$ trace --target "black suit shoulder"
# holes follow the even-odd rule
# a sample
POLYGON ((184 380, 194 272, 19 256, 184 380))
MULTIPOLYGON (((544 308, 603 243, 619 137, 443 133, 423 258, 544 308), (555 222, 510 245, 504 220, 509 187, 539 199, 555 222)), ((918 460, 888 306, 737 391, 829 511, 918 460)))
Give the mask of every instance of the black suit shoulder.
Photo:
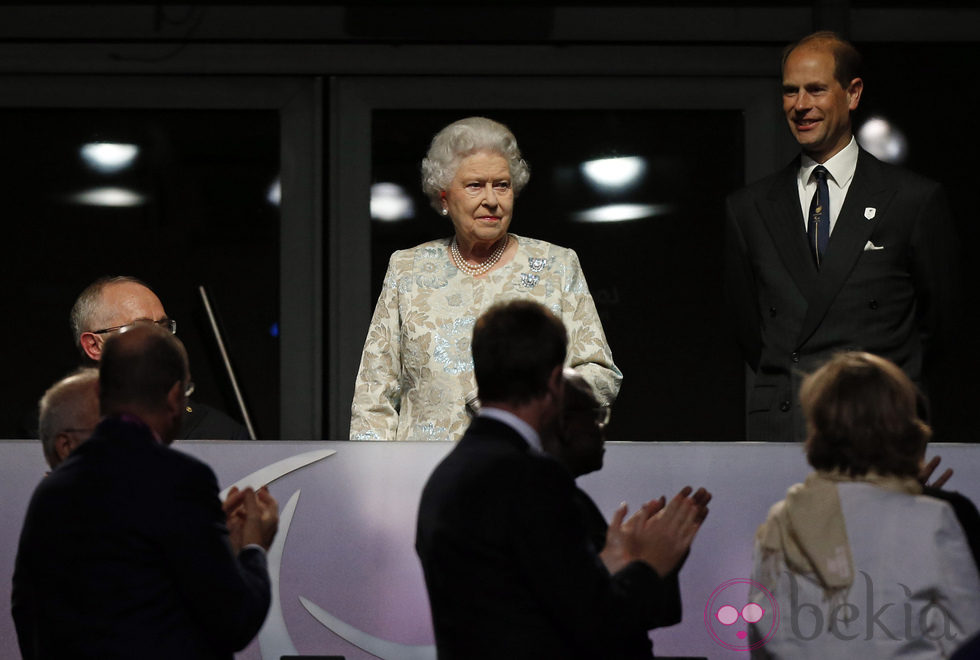
POLYGON ((214 472, 200 460, 160 444, 144 425, 110 417, 99 425, 92 439, 83 444, 37 487, 26 515, 15 566, 12 609, 24 658, 70 657, 77 658, 127 657, 135 652, 144 658, 230 658, 232 652, 245 646, 256 635, 270 604, 271 592, 264 554, 258 550, 244 550, 236 558, 231 550, 214 472), (78 549, 65 557, 64 548, 78 549))
POLYGON ((974 503, 967 497, 956 491, 948 491, 926 486, 923 490, 924 495, 943 500, 951 505, 958 521, 963 530, 978 568, 980 571, 980 513, 974 503))
POLYGON ((196 401, 188 402, 182 421, 179 439, 239 440, 249 440, 250 438, 247 428, 222 411, 203 403, 196 401))
POLYGON ((603 658, 608 647, 602 640, 619 639, 625 634, 644 642, 647 654, 629 657, 650 657, 644 632, 656 624, 656 612, 665 584, 650 566, 636 561, 611 577, 596 553, 575 498, 576 488, 570 474, 554 458, 533 452, 515 431, 491 419, 478 418, 453 450, 433 472, 424 489, 419 511, 416 547, 422 563, 429 595, 440 658, 563 658, 603 658))

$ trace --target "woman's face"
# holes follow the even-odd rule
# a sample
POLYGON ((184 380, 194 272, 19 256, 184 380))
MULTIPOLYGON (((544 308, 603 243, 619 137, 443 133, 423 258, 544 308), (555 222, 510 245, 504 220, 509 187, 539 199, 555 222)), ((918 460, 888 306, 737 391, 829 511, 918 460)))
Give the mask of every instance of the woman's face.
POLYGON ((478 152, 462 160, 448 189, 444 192, 443 205, 448 211, 461 244, 468 247, 476 243, 493 243, 506 234, 512 215, 514 198, 508 164, 505 158, 497 153, 478 152))

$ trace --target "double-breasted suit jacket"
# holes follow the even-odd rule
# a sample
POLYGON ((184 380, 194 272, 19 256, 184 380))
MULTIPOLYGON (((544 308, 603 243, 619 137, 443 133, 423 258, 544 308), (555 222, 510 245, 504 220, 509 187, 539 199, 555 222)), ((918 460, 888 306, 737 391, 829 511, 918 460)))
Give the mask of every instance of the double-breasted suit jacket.
POLYGON ((864 350, 892 360, 919 384, 923 379, 923 367, 937 345, 953 284, 952 264, 955 247, 947 203, 940 185, 895 166, 885 164, 861 149, 853 177, 819 269, 809 250, 797 184, 798 158, 781 171, 731 195, 727 201, 725 284, 743 355, 755 374, 747 402, 747 440, 788 441, 803 439, 804 425, 797 398, 800 381, 834 353, 843 350, 864 350))

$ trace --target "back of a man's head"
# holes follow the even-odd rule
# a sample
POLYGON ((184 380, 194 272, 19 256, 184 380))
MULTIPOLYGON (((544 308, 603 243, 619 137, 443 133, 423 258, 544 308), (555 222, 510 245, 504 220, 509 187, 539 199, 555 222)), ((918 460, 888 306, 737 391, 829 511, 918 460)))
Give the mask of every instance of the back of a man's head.
POLYGON ((540 304, 525 300, 495 304, 478 319, 474 328, 472 347, 475 374, 481 402, 485 405, 494 402, 522 404, 545 394, 548 389, 548 379, 553 370, 564 362, 567 348, 567 333, 561 321, 540 304))
POLYGON ((110 337, 106 342, 99 369, 100 403, 103 416, 138 411, 159 411, 166 408, 168 395, 176 383, 186 385, 189 372, 186 352, 180 341, 168 331, 152 323, 139 323, 130 329, 110 337))
POLYGON ((83 368, 52 385, 41 398, 39 404, 39 435, 46 461, 51 468, 56 467, 63 459, 58 446, 61 437, 66 447, 70 450, 85 440, 92 432, 99 419, 98 388, 98 370, 94 368, 83 368))

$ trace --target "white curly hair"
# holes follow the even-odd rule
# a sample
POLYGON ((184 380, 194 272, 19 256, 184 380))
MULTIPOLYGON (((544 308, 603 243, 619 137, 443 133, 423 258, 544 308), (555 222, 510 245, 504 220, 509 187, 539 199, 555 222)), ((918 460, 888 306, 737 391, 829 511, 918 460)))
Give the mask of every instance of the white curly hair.
POLYGON ((519 194, 530 178, 530 168, 522 158, 516 139, 508 127, 503 124, 484 117, 468 117, 452 123, 440 130, 433 138, 428 152, 421 165, 422 177, 422 188, 434 209, 441 211, 441 193, 447 189, 463 159, 478 152, 488 152, 500 154, 508 163, 511 180, 511 186, 515 196, 519 194))

